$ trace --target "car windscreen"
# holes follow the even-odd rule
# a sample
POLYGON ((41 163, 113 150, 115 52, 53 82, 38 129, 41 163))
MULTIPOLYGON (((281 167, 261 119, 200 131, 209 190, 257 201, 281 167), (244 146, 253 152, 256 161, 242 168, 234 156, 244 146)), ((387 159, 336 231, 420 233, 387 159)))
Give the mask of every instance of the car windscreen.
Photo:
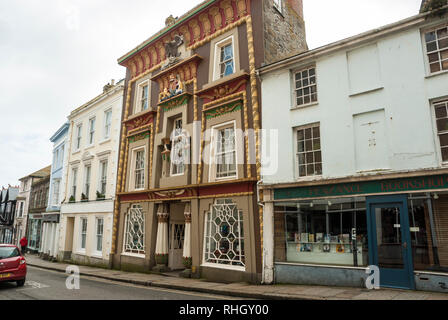
POLYGON ((0 247, 0 260, 10 258, 21 256, 17 248, 13 247, 0 247))

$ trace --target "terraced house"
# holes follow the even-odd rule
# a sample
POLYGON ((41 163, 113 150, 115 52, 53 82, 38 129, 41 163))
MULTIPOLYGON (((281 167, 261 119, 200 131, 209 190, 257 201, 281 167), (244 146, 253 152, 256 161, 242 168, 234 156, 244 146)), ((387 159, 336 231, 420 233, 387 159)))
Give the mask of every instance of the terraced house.
POLYGON ((67 260, 82 264, 103 265, 108 264, 111 241, 112 217, 114 199, 117 165, 121 111, 123 100, 123 80, 117 83, 113 80, 103 87, 103 92, 88 102, 71 112, 68 118, 69 122, 68 136, 66 146, 68 157, 61 180, 61 185, 66 187, 62 193, 64 197, 60 209, 60 223, 58 260, 67 260))
POLYGON ((203 2, 179 18, 168 17, 165 28, 119 59, 119 63, 127 68, 117 187, 117 200, 115 204, 112 249, 110 267, 146 271, 184 270, 183 275, 227 282, 240 281, 258 282, 261 278, 261 212, 257 203, 257 182, 260 175, 258 137, 247 133, 260 128, 260 86, 255 69, 263 64, 307 49, 301 0, 276 1, 270 0, 216 0, 203 2))

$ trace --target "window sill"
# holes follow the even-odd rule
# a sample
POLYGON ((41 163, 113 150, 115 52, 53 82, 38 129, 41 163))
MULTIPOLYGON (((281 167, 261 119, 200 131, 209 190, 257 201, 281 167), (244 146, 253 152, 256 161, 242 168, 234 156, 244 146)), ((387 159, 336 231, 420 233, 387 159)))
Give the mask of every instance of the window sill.
POLYGON ((296 178, 297 183, 298 182, 306 182, 322 180, 323 179, 323 175, 315 175, 313 176, 300 177, 296 178))
POLYGON ((97 252, 93 254, 92 255, 91 257, 99 259, 103 259, 103 257, 102 253, 97 252))
POLYGON ((208 267, 213 268, 230 270, 237 271, 245 272, 246 270, 246 268, 245 267, 233 266, 220 264, 208 263, 205 263, 201 264, 201 267, 208 267))
POLYGON ((138 258, 145 259, 146 257, 146 255, 142 254, 137 254, 124 252, 120 254, 122 255, 120 256, 126 256, 138 258))
POLYGON ((425 76, 425 79, 427 79, 439 76, 440 75, 447 74, 448 72, 448 70, 445 70, 441 71, 434 73, 429 74, 425 76))
POLYGON ((293 111, 303 109, 310 107, 319 105, 319 102, 312 102, 314 103, 310 103, 298 106, 291 107, 290 110, 293 111))
POLYGON ((96 145, 93 144, 91 144, 87 146, 84 148, 84 151, 91 149, 96 145))
POLYGON ((99 145, 101 145, 111 141, 111 138, 107 138, 99 142, 99 145))
POLYGON ((73 155, 77 154, 81 152, 81 149, 79 149, 72 152, 73 155))

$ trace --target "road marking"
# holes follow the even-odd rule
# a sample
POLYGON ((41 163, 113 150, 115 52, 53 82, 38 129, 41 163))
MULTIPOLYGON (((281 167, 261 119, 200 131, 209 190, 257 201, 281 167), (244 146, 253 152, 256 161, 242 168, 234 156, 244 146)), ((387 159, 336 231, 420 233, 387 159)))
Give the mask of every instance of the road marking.
POLYGON ((34 289, 39 289, 46 288, 50 287, 50 286, 34 281, 26 281, 25 284, 25 286, 29 286, 33 288, 34 289))

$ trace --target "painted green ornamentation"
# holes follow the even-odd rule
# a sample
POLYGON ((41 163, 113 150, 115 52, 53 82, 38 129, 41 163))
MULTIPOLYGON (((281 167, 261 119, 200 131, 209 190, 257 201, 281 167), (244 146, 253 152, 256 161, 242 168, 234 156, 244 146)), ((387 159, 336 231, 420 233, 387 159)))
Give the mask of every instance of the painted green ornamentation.
POLYGON ((216 118, 223 115, 238 111, 242 109, 242 103, 241 101, 237 101, 226 105, 217 107, 206 112, 205 111, 206 119, 208 120, 216 118))
POLYGON ((129 142, 132 143, 142 140, 150 138, 150 132, 148 131, 136 135, 129 138, 129 142))
POLYGON ((177 108, 184 105, 188 103, 190 95, 182 95, 177 97, 169 99, 168 101, 160 103, 159 105, 162 107, 164 112, 177 108))

